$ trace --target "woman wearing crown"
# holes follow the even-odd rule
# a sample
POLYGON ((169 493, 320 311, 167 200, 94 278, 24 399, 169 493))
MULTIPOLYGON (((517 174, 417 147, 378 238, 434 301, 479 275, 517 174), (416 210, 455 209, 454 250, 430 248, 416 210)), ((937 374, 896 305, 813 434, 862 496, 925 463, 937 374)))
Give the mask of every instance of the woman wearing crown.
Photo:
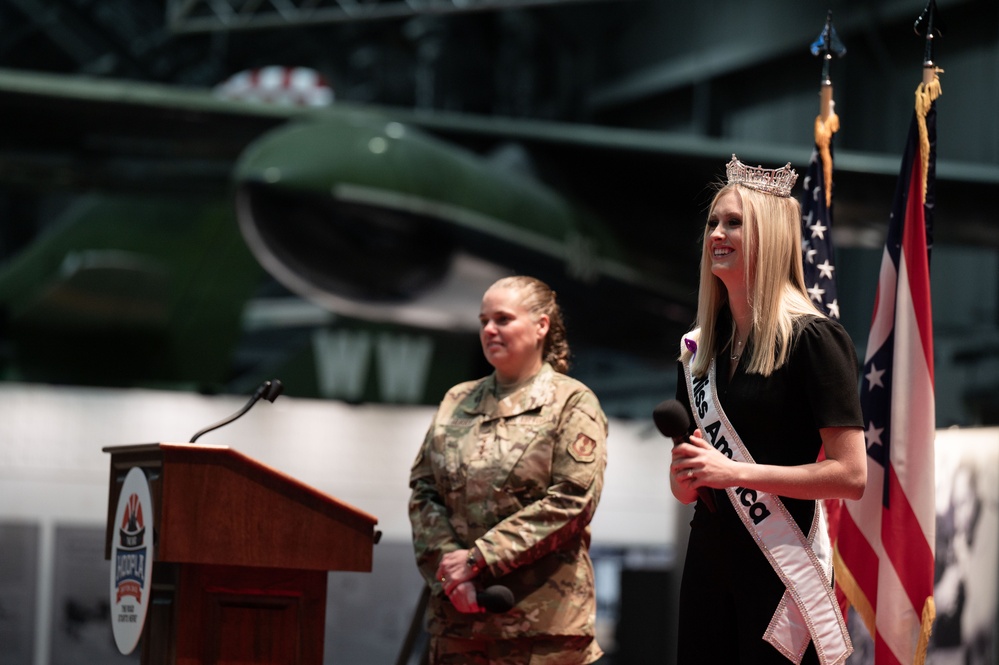
POLYGON ((677 399, 688 408, 692 425, 689 438, 675 441, 670 472, 671 491, 681 503, 695 502, 699 492, 714 501, 696 501, 680 590, 678 663, 843 663, 853 649, 832 590, 831 554, 822 498, 859 499, 866 486, 866 454, 858 392, 857 357, 845 328, 813 307, 804 283, 801 259, 800 206, 790 192, 798 176, 788 165, 780 169, 749 168, 734 156, 727 167, 727 183, 713 196, 703 237, 696 327, 681 340, 677 399))

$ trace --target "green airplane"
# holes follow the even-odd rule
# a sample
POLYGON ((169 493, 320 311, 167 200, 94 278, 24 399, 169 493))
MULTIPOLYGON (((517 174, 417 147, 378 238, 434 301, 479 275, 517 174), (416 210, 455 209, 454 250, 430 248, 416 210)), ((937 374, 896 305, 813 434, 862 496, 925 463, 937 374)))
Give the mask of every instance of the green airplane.
POLYGON ((117 386, 147 386, 211 391, 241 389, 280 371, 289 394, 347 399, 435 403, 447 386, 484 372, 476 336, 478 303, 485 288, 501 275, 532 273, 555 287, 569 320, 570 340, 583 348, 669 363, 676 337, 691 323, 694 273, 684 266, 686 283, 647 267, 676 249, 647 247, 644 258, 625 246, 631 223, 626 202, 611 223, 541 180, 510 169, 440 134, 469 137, 482 135, 409 112, 337 104, 319 109, 264 106, 216 98, 210 91, 0 70, 0 107, 10 131, 0 137, 0 180, 7 194, 31 210, 59 209, 40 235, 0 265, 4 379, 18 381, 117 386), (379 366, 366 373, 349 362, 379 366), (318 356, 340 358, 326 367, 318 356))

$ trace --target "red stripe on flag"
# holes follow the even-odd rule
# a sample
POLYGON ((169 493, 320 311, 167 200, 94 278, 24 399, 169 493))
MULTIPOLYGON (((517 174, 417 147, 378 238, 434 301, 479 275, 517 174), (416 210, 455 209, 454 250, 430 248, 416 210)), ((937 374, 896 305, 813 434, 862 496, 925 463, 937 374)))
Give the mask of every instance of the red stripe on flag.
POLYGON ((902 250, 910 277, 909 284, 909 293, 917 318, 920 337, 931 381, 933 380, 932 322, 928 251, 926 236, 922 180, 922 160, 918 155, 913 161, 902 242, 902 250))
POLYGON ((875 655, 874 662, 878 665, 902 665, 901 661, 898 659, 888 644, 881 638, 879 633, 875 638, 875 655))
POLYGON ((926 598, 933 594, 934 555, 895 472, 891 465, 889 471, 889 509, 883 512, 881 539, 884 549, 902 584, 917 616, 921 615, 926 598))
POLYGON ((874 323, 878 319, 878 315, 881 298, 881 284, 879 279, 875 292, 875 299, 873 304, 872 315, 872 328, 874 323))
POLYGON ((843 510, 841 515, 837 545, 841 560, 846 564, 860 591, 865 597, 872 610, 876 610, 877 600, 878 556, 856 524, 849 510, 843 510))

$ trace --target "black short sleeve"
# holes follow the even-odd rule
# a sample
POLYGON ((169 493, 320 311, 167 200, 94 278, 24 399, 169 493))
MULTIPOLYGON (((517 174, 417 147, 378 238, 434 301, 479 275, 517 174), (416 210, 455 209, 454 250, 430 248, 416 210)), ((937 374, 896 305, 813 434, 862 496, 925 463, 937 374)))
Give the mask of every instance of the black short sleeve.
POLYGON ((831 427, 863 427, 863 419, 859 401, 859 380, 857 356, 852 340, 841 324, 830 318, 810 317, 803 324, 797 336, 788 367, 794 377, 794 384, 805 388, 815 423, 818 428, 831 427))

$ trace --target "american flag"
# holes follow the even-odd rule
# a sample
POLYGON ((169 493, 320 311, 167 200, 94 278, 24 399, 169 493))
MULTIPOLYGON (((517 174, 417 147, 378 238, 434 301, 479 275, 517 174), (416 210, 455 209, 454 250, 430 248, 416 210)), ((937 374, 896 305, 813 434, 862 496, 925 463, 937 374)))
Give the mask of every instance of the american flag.
POLYGON ((920 87, 898 181, 884 250, 862 378, 861 399, 865 419, 868 460, 868 485, 861 501, 845 501, 836 548, 836 583, 863 620, 874 640, 875 662, 879 665, 923 663, 934 615, 933 592, 935 527, 934 468, 935 414, 933 348, 929 266, 934 200, 936 117, 934 101, 939 94, 939 83, 935 80, 920 87))
POLYGON ((839 320, 839 304, 837 299, 833 248, 831 235, 832 221, 832 168, 833 162, 831 137, 838 129, 838 117, 834 113, 824 120, 820 117, 816 119, 816 143, 803 184, 802 219, 802 253, 805 283, 811 298, 822 311, 832 318, 839 320))

